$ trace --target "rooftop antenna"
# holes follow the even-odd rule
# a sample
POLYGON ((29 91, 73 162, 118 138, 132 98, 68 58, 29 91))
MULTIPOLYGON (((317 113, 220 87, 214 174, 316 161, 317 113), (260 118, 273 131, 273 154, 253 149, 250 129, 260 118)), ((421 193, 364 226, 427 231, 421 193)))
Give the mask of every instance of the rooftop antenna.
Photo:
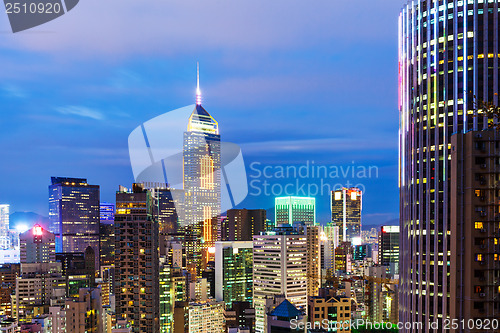
POLYGON ((196 99, 196 103, 197 105, 201 105, 201 99, 202 101, 201 94, 200 86, 199 71, 199 62, 197 62, 197 82, 196 99))

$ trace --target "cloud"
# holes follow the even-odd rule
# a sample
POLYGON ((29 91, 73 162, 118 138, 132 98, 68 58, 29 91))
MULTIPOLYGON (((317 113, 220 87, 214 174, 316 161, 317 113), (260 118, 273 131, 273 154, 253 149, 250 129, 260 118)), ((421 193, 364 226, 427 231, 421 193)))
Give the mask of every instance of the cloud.
POLYGON ((90 118, 96 120, 102 120, 106 117, 100 112, 96 110, 81 106, 64 106, 66 107, 62 107, 56 108, 56 111, 62 114, 67 115, 74 115, 86 118, 90 118))
POLYGON ((128 0, 86 0, 69 13, 55 20, 36 28, 0 39, 0 45, 15 49, 24 49, 57 55, 66 50, 74 57, 100 57, 104 55, 114 55, 109 61, 132 55, 154 54, 161 55, 184 54, 194 52, 199 54, 223 48, 244 50, 258 53, 273 50, 301 50, 304 46, 324 45, 333 41, 349 43, 360 43, 364 40, 380 41, 386 38, 397 27, 397 16, 403 1, 384 2, 367 0, 360 0, 355 3, 335 0, 319 0, 312 3, 300 0, 262 0, 246 1, 152 0, 148 1, 128 0))
POLYGON ((241 144, 242 150, 246 153, 250 153, 261 154, 265 152, 283 153, 284 152, 312 152, 316 151, 323 152, 360 151, 364 151, 372 149, 382 150, 383 149, 397 149, 397 141, 385 139, 379 137, 378 139, 368 138, 365 140, 361 140, 350 138, 333 138, 317 139, 295 140, 256 142, 244 144, 241 144))
POLYGON ((8 97, 19 98, 26 98, 27 96, 27 94, 22 89, 17 86, 9 84, 5 84, 4 86, 3 84, 2 90, 4 91, 4 95, 8 97))

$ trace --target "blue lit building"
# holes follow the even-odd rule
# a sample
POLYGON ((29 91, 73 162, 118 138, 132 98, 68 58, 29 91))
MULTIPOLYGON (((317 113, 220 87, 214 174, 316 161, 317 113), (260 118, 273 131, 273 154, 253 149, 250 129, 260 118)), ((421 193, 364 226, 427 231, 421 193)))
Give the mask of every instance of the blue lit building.
POLYGON ((100 209, 100 189, 98 185, 92 185, 88 184, 86 179, 76 178, 52 177, 52 183, 49 187, 49 209, 50 231, 54 233, 56 238, 56 253, 84 253, 88 246, 92 247, 96 256, 96 268, 99 267, 99 241, 100 209))

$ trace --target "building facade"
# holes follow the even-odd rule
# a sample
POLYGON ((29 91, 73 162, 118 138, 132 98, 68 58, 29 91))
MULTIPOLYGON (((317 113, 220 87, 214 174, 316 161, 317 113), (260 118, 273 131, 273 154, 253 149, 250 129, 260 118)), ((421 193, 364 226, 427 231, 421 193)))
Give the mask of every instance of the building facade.
POLYGON ((91 246, 94 250, 96 254, 96 267, 99 267, 99 252, 100 196, 100 190, 98 185, 89 185, 86 179, 78 178, 52 177, 52 182, 49 188, 49 207, 50 231, 54 233, 56 237, 56 252, 61 253, 84 252, 87 246, 91 246))
POLYGON ((154 198, 149 190, 144 189, 143 184, 134 184, 131 192, 122 188, 116 193, 115 236, 115 282, 116 312, 117 318, 127 319, 132 326, 134 332, 147 333, 159 333, 159 258, 158 223, 155 218, 154 212, 157 207, 154 198))
POLYGON ((400 251, 399 247, 400 235, 400 226, 382 226, 380 230, 379 236, 378 251, 378 262, 380 265, 388 267, 388 273, 392 275, 399 274, 399 259, 400 251))
POLYGON ((227 217, 223 222, 221 226, 221 241, 251 241, 253 236, 265 231, 266 231, 266 210, 262 209, 254 209, 250 210, 246 209, 231 209, 227 211, 227 217))
POLYGON ((278 295, 282 295, 297 307, 307 308, 307 241, 305 235, 296 231, 292 228, 276 228, 275 232, 269 232, 262 235, 254 236, 253 247, 253 258, 254 290, 253 297, 256 319, 255 332, 260 333, 266 332, 267 328, 266 305, 266 298, 278 295))
POLYGON ((275 198, 275 220, 276 226, 289 225, 299 222, 303 223, 306 225, 316 225, 316 217, 315 198, 311 197, 300 197, 288 196, 286 197, 279 197, 275 198))
POLYGON ((187 262, 193 275, 200 274, 213 254, 213 250, 218 233, 218 221, 221 211, 221 170, 220 139, 218 123, 201 105, 201 96, 198 88, 197 103, 189 119, 187 130, 184 134, 183 149, 183 185, 185 194, 184 207, 184 219, 182 228, 184 233, 184 240, 187 262))
POLYGON ((339 229, 339 242, 353 242, 353 238, 361 238, 361 223, 362 201, 362 193, 360 189, 356 188, 343 188, 332 192, 331 193, 331 226, 337 226, 339 229))
POLYGON ((233 302, 252 302, 253 292, 253 241, 236 241, 234 242, 216 242, 215 247, 215 297, 217 301, 224 301, 226 308, 231 308, 233 302))
MULTIPOLYGON (((451 318, 451 276, 456 273, 451 271, 452 251, 451 243, 452 239, 450 215, 452 134, 487 128, 488 124, 486 117, 474 115, 477 103, 481 101, 498 104, 498 3, 494 1, 451 1, 445 2, 420 0, 408 2, 401 12, 399 19, 399 52, 400 170, 400 215, 401 237, 400 276, 401 280, 399 304, 401 322, 439 322, 441 332, 443 319, 451 318)), ((425 325, 424 332, 433 331, 425 325)))
MULTIPOLYGON (((496 184, 500 178, 500 134, 494 129, 483 131, 470 131, 466 133, 457 133, 452 136, 451 195, 450 203, 451 207, 450 221, 451 235, 457 235, 451 239, 451 247, 450 308, 450 318, 462 318, 466 322, 477 320, 485 321, 500 318, 500 221, 499 206, 500 190, 496 184)), ((479 327, 469 332, 480 332, 479 327)))

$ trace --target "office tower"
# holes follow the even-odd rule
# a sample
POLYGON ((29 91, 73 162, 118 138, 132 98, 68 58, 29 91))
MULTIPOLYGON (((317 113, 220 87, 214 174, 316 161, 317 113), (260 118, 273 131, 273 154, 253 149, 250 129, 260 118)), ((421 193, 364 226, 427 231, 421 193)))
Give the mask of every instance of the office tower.
POLYGON ((246 210, 248 209, 231 209, 227 211, 227 218, 222 225, 221 240, 224 241, 251 241, 253 236, 265 231, 266 217, 266 210, 262 209, 246 210))
POLYGON ((353 248, 353 261, 362 261, 367 258, 371 258, 372 252, 371 245, 367 244, 364 244, 360 245, 354 245, 353 248))
POLYGON ((307 249, 307 296, 316 296, 320 286, 321 278, 321 259, 320 236, 320 226, 307 226, 305 230, 307 249))
POLYGON ((172 282, 172 270, 165 257, 160 257, 159 272, 159 333, 169 333, 173 332, 173 325, 174 307, 175 301, 174 286, 172 282))
POLYGON ((255 310, 252 306, 252 301, 248 302, 233 302, 231 308, 226 308, 225 314, 226 322, 226 329, 229 331, 234 331, 231 329, 239 329, 239 331, 253 332, 255 324, 255 310))
POLYGON ((38 263, 55 262, 56 257, 55 248, 55 235, 49 231, 43 228, 39 225, 36 225, 28 231, 20 234, 20 249, 21 263, 38 263))
POLYGON ((10 206, 7 204, 0 204, 0 249, 9 249, 11 245, 10 243, 9 224, 9 216, 10 218, 9 212, 10 206))
POLYGON ((271 231, 273 231, 276 226, 275 222, 270 220, 271 219, 266 219, 265 222, 265 230, 266 232, 271 231))
POLYGON ((399 274, 399 257, 400 253, 399 249, 400 233, 400 226, 382 226, 379 234, 378 255, 378 263, 383 266, 388 266, 388 273, 392 275, 399 274))
POLYGON ((155 188, 155 194, 158 199, 158 217, 159 229, 161 234, 176 234, 179 230, 179 223, 182 216, 182 212, 183 200, 178 200, 178 198, 184 198, 184 190, 174 189, 166 186, 164 187, 155 188))
POLYGON ((218 217, 221 212, 221 168, 220 139, 218 123, 201 105, 201 96, 198 78, 196 105, 189 119, 187 129, 184 133, 183 150, 183 185, 185 194, 184 207, 184 232, 187 262, 194 277, 202 271, 209 260, 213 255, 213 248, 217 239, 218 230, 217 225, 218 217))
POLYGON ((294 332, 298 333, 304 331, 306 315, 305 317, 305 311, 300 310, 286 299, 279 304, 267 314, 267 332, 277 332, 290 333, 294 332))
POLYGON ((221 333, 225 332, 224 325, 224 303, 222 302, 210 301, 212 302, 190 303, 188 309, 188 333, 221 333))
POLYGON ((485 321, 500 317, 500 218, 498 207, 500 194, 497 183, 500 178, 499 160, 500 152, 500 135, 495 129, 481 131, 472 131, 465 133, 457 133, 452 136, 451 158, 450 229, 452 237, 450 247, 451 255, 450 272, 450 318, 460 318, 466 322, 477 320, 485 321))
POLYGON ((156 202, 150 191, 146 190, 142 184, 133 184, 131 192, 121 186, 116 196, 115 233, 115 282, 116 312, 117 318, 125 318, 131 323, 134 332, 147 333, 159 333, 159 286, 158 223, 155 218, 156 202))
POLYGON ((99 228, 100 244, 99 251, 100 249, 100 266, 112 266, 114 263, 114 223, 115 205, 108 203, 100 203, 100 224, 99 228))
POLYGON ((215 261, 215 299, 218 301, 224 301, 227 309, 231 308, 233 302, 252 302, 253 284, 253 241, 234 241, 232 242, 216 242, 215 261))
POLYGON ((349 261, 351 256, 353 252, 353 249, 350 242, 342 242, 335 250, 335 271, 339 271, 345 273, 349 271, 350 262, 349 261))
POLYGON ((498 104, 498 11, 498 3, 494 1, 450 1, 443 3, 419 0, 410 2, 403 9, 399 18, 399 39, 400 179, 400 223, 401 229, 400 284, 400 320, 404 322, 439 322, 441 328, 443 319, 450 318, 452 303, 447 295, 453 294, 450 277, 454 275, 451 266, 452 256, 460 254, 452 252, 451 241, 456 236, 451 233, 451 214, 451 141, 453 133, 465 133, 488 128, 487 117, 474 116, 475 103, 482 101, 498 104))
POLYGON ((61 263, 62 274, 66 280, 66 293, 67 297, 78 297, 81 288, 90 288, 95 287, 95 264, 93 258, 94 255, 92 247, 88 247, 86 252, 82 253, 59 253, 55 256, 57 262, 61 263))
POLYGON ((215 262, 210 260, 209 265, 202 273, 202 278, 207 280, 207 284, 208 298, 212 298, 215 299, 215 262))
POLYGON ((361 223, 362 201, 362 192, 357 188, 343 188, 331 192, 331 226, 335 226, 339 227, 339 242, 352 242, 354 238, 361 238, 361 223))
POLYGON ((297 307, 306 307, 307 303, 307 245, 306 236, 289 227, 276 228, 274 232, 270 232, 262 235, 254 236, 253 247, 254 301, 254 305, 256 316, 256 332, 261 333, 266 332, 267 322, 266 311, 265 307, 266 301, 266 297, 270 297, 281 294, 297 307))
MULTIPOLYGON (((33 318, 40 314, 45 314, 49 306, 64 300, 66 281, 61 271, 61 263, 44 261, 46 262, 26 263, 22 263, 20 275, 16 279, 16 283, 15 292, 12 296, 12 305, 13 316, 17 319, 19 323, 30 323, 33 318)), ((54 253, 46 255, 47 258, 53 258, 54 253)))
POLYGON ((351 301, 350 297, 335 295, 331 293, 321 293, 321 295, 309 297, 308 304, 308 311, 311 324, 316 325, 320 325, 326 331, 340 331, 350 333, 351 307, 351 301), (325 328, 324 323, 328 323, 325 328))
POLYGON ((66 316, 66 328, 67 332, 78 333, 103 333, 103 313, 101 291, 99 288, 81 288, 79 291, 78 297, 66 299, 66 304, 65 308, 66 316))
POLYGON ((15 291, 16 281, 17 278, 20 274, 20 264, 9 264, 0 266, 0 316, 4 315, 5 316, 12 317, 12 309, 11 294, 15 291))
POLYGON ((49 187, 49 216, 51 227, 48 229, 56 235, 56 252, 61 253, 84 252, 88 245, 92 247, 96 254, 96 267, 99 267, 99 234, 100 212, 100 190, 98 185, 92 185, 88 184, 86 179, 57 177, 51 177, 52 184, 49 187))
POLYGON ((311 197, 300 197, 288 196, 286 197, 279 197, 275 198, 275 216, 276 226, 288 225, 293 225, 294 223, 301 222, 307 225, 315 225, 316 221, 315 198, 311 197))

